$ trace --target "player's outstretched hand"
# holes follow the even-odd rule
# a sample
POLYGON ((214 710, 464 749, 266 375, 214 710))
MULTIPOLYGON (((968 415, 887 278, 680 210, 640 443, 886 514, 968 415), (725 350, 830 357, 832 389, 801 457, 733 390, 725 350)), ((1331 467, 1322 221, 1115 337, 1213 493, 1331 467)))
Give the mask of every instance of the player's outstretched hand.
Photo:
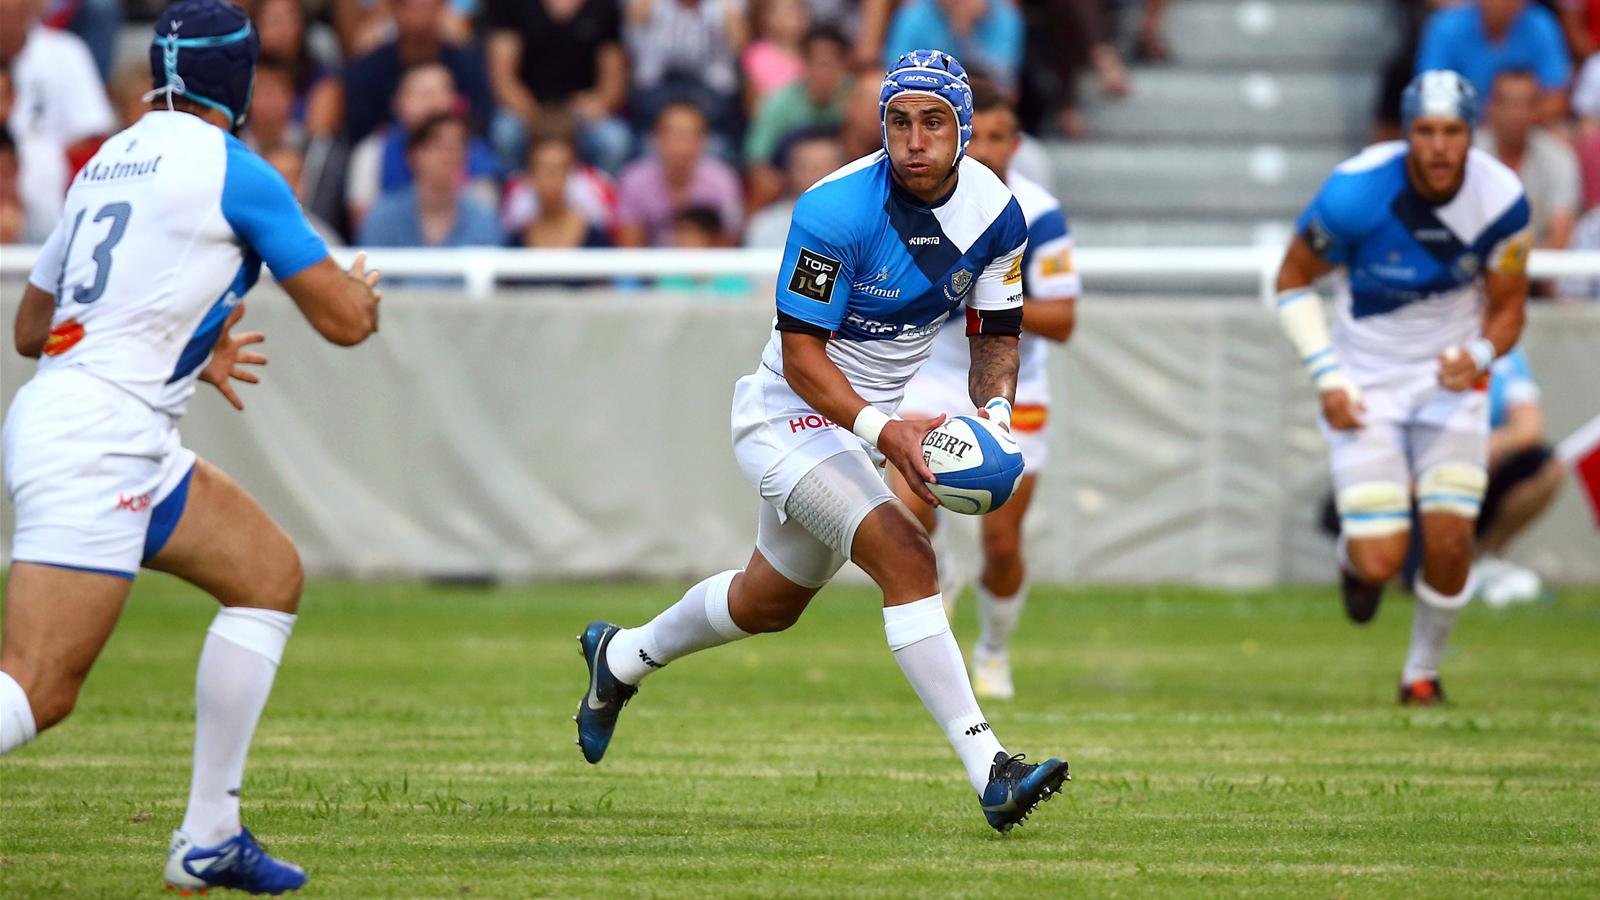
POLYGON ((1439 368, 1438 381, 1443 388, 1453 391, 1463 391, 1471 389, 1481 374, 1476 362, 1470 354, 1461 351, 1457 348, 1451 347, 1438 356, 1439 368))
POLYGON ((920 419, 891 420, 879 435, 878 447, 888 460, 901 474, 916 495, 931 507, 940 505, 936 496, 928 489, 927 484, 936 481, 923 456, 922 443, 927 434, 945 422, 946 416, 940 415, 934 418, 920 419))
POLYGON ((230 383, 230 378, 253 384, 259 383, 259 376, 240 366, 249 365, 261 366, 267 364, 267 356, 243 349, 251 345, 264 342, 265 336, 260 332, 232 333, 232 328, 243 316, 246 306, 241 302, 234 308, 225 321, 220 335, 214 347, 211 359, 199 375, 199 379, 215 386, 236 410, 243 411, 244 405, 230 383))
POLYGON ((1329 425, 1336 430, 1352 430, 1364 427, 1363 415, 1365 411, 1364 404, 1344 388, 1340 387, 1324 391, 1320 394, 1323 414, 1329 425))
POLYGON ((371 297, 370 315, 371 319, 371 331, 376 332, 378 328, 378 317, 377 304, 382 300, 382 293, 376 288, 381 278, 381 271, 376 269, 366 270, 366 252, 358 252, 349 271, 349 275, 361 282, 366 286, 371 297))

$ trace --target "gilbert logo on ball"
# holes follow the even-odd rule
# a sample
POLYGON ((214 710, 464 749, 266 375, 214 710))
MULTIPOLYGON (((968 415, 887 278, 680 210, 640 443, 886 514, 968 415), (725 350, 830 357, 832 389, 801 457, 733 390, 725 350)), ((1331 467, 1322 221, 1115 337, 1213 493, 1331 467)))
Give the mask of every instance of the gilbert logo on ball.
POLYGON ((923 456, 937 481, 927 486, 944 507, 955 513, 971 515, 982 515, 1000 507, 1012 496, 1023 474, 1023 458, 1017 443, 1006 430, 988 420, 974 416, 955 416, 927 434, 923 441, 923 456))

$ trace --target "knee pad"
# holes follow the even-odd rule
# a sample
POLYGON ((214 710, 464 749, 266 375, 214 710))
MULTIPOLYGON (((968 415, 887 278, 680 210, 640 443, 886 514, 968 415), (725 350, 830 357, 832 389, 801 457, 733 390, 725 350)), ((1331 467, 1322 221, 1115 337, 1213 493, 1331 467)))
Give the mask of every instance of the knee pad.
POLYGON ((1418 480, 1418 507, 1422 513, 1447 513, 1469 518, 1477 518, 1487 487, 1488 477, 1485 468, 1475 464, 1449 462, 1437 464, 1422 473, 1418 480))
POLYGON ((820 463, 799 480, 788 496, 785 511, 807 531, 845 558, 849 558, 856 529, 871 511, 895 498, 864 452, 848 451, 832 456, 820 463))
POLYGON ((1407 531, 1410 527, 1410 495, 1405 485, 1393 482, 1370 482, 1351 486, 1339 491, 1336 500, 1342 531, 1347 537, 1356 539, 1385 537, 1407 531))

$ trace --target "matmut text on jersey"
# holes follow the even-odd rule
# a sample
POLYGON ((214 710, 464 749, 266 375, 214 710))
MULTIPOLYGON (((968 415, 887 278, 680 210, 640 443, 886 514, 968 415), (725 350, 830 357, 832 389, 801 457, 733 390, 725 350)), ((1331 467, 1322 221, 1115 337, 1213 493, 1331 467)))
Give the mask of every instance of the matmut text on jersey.
POLYGON ((1002 180, 981 164, 964 158, 954 189, 934 203, 923 203, 894 182, 888 157, 881 151, 842 167, 801 195, 796 206, 777 283, 778 322, 762 360, 768 368, 782 375, 781 330, 829 331, 828 354, 864 400, 892 406, 900 401, 906 383, 930 354, 933 339, 946 320, 965 308, 970 330, 982 329, 984 315, 1019 311, 1022 303, 1022 259, 1029 230, 1018 203, 1002 180))

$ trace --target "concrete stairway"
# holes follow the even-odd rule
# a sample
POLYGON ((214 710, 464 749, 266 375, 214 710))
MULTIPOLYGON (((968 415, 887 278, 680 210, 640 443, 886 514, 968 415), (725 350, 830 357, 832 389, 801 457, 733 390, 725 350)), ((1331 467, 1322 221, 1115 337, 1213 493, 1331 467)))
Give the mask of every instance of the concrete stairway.
POLYGON ((1383 0, 1169 0, 1167 31, 1175 62, 1133 69, 1131 97, 1120 101, 1102 100, 1086 82, 1091 139, 1050 144, 1056 187, 1083 245, 1254 243, 1258 238, 1277 241, 1335 164, 1366 143, 1381 64, 1397 38, 1389 4, 1383 0))

